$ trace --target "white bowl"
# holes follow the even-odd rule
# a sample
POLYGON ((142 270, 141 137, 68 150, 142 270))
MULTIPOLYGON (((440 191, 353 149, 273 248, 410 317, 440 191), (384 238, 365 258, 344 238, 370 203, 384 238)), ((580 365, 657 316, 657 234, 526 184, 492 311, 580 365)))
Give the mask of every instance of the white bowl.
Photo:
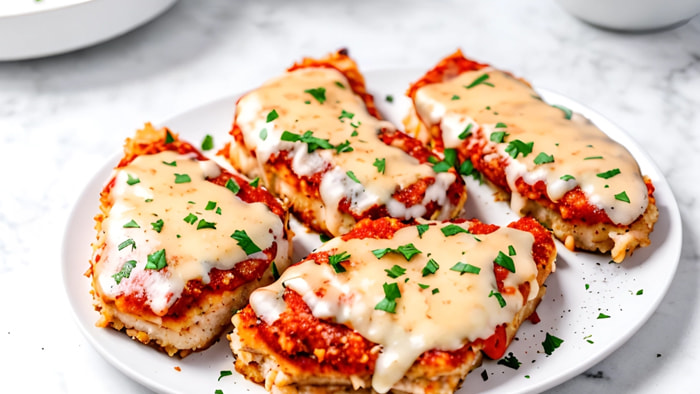
POLYGON ((44 0, 40 1, 30 0, 0 0, 0 61, 22 60, 59 54, 79 49, 105 41, 127 32, 151 20, 174 4, 178 0, 44 0))
POLYGON ((557 0, 562 7, 570 13, 580 19, 593 25, 613 30, 632 31, 648 31, 675 27, 684 23, 700 13, 700 0, 557 0))

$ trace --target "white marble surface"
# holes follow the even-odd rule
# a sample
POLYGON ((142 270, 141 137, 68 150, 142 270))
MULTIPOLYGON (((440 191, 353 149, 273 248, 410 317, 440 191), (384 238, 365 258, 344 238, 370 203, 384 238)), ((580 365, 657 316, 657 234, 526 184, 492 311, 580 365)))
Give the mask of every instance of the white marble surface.
POLYGON ((700 324, 698 283, 700 247, 700 184, 696 177, 700 161, 700 17, 672 31, 638 35, 611 33, 580 23, 549 0, 445 1, 346 1, 181 0, 174 8, 155 21, 124 36, 93 48, 46 59, 0 64, 0 299, 3 314, 0 318, 0 391, 19 386, 34 392, 96 393, 149 392, 109 365, 81 335, 74 322, 61 282, 61 244, 69 214, 86 180, 119 149, 124 138, 145 121, 157 121, 210 100, 253 87, 303 55, 319 56, 340 47, 348 47, 364 70, 392 67, 415 67, 426 69, 459 46, 470 56, 525 76, 537 86, 556 91, 586 104, 627 130, 648 152, 670 182, 683 216, 684 241, 678 272, 665 299, 646 325, 617 351, 585 373, 551 390, 555 393, 642 392, 688 392, 694 389, 700 342, 700 324))

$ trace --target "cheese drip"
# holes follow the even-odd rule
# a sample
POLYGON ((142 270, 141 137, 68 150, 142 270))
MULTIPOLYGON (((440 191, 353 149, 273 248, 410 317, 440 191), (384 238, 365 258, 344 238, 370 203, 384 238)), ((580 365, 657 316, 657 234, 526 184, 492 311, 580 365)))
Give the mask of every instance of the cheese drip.
MULTIPOLYGON (((285 287, 298 292, 316 317, 347 325, 369 340, 383 347, 377 359, 371 387, 381 393, 386 392, 401 379, 420 354, 431 349, 456 350, 467 342, 490 337, 498 325, 511 321, 524 304, 518 285, 525 282, 530 282, 529 300, 538 294, 537 269, 531 254, 534 238, 530 233, 505 227, 486 235, 474 235, 462 233, 447 237, 441 230, 446 224, 432 225, 419 239, 416 227, 405 227, 396 232, 392 239, 354 239, 345 241, 336 237, 317 249, 331 254, 350 253, 350 259, 342 263, 347 272, 336 273, 330 265, 318 265, 311 259, 290 268, 272 285, 256 290, 251 296, 250 303, 256 314, 269 324, 273 323, 286 308, 282 296, 285 287), (515 273, 509 273, 504 282, 505 287, 514 289, 512 294, 501 294, 507 304, 502 307, 493 292, 498 292, 493 266, 499 251, 508 254, 510 245, 514 250, 515 273), (375 306, 385 297, 383 283, 397 283, 401 293, 394 313, 376 310, 375 306), (379 259, 371 251, 386 248, 394 249, 410 243, 422 252, 408 261, 399 253, 389 253, 379 259), (480 268, 479 274, 457 272, 449 269, 459 262, 480 268), (436 273, 423 276, 422 271, 431 258, 440 266, 436 273), (385 270, 391 269, 395 264, 407 270, 397 278, 391 278, 385 270)), ((464 223, 461 227, 467 229, 470 224, 464 223)))
MULTIPOLYGON (((334 68, 303 68, 288 73, 267 83, 240 99, 237 106, 236 121, 242 132, 247 146, 255 152, 260 164, 284 150, 291 159, 293 171, 299 176, 311 176, 321 172, 325 174, 320 186, 320 195, 326 210, 327 225, 332 234, 339 234, 343 225, 337 212, 340 201, 344 198, 349 199, 351 211, 360 215, 374 205, 386 205, 391 216, 401 218, 420 217, 426 213, 425 205, 434 200, 443 207, 449 204, 446 191, 455 180, 455 175, 450 173, 435 173, 430 165, 423 164, 400 149, 384 144, 377 136, 382 128, 394 129, 394 126, 369 114, 362 98, 354 93, 344 75, 334 68), (429 195, 419 204, 409 207, 392 198, 394 192, 425 178, 436 178, 429 195), (281 141, 284 131, 300 136, 310 131, 313 137, 327 140, 336 149, 319 149, 309 152, 309 143, 281 141), (382 170, 375 164, 375 160, 384 162, 382 170), (337 148, 343 144, 348 144, 346 149, 337 148), (274 109, 278 117, 270 116, 274 109)), ((444 215, 448 215, 450 210, 445 208, 444 215)))
POLYGON ((604 211, 614 223, 625 225, 632 223, 646 210, 648 203, 647 189, 636 161, 624 147, 611 139, 592 123, 576 113, 568 120, 564 110, 549 105, 541 100, 535 91, 524 83, 500 71, 485 69, 476 71, 465 72, 446 82, 430 84, 419 89, 415 96, 416 109, 422 120, 431 126, 440 125, 446 148, 457 148, 463 141, 457 137, 472 123, 472 134, 480 129, 488 150, 494 151, 507 161, 506 176, 510 189, 514 191, 511 201, 512 208, 519 213, 525 199, 516 192, 515 183, 519 178, 532 185, 544 180, 550 198, 556 202, 567 192, 579 185, 591 204, 604 211), (531 153, 513 158, 505 149, 515 140, 533 144, 531 153), (507 132, 503 143, 495 143, 489 139, 494 132, 507 132), (535 160, 541 153, 553 157, 553 163, 536 164, 535 160), (467 89, 473 83, 481 77, 483 82, 467 89), (501 122, 507 127, 495 127, 501 122))
POLYGON ((245 230, 250 239, 263 251, 277 241, 277 257, 288 254, 282 221, 262 203, 245 203, 228 189, 210 182, 204 178, 218 176, 221 170, 212 160, 198 161, 189 156, 170 151, 156 154, 139 156, 126 166, 116 170, 116 179, 110 195, 113 205, 102 225, 106 241, 100 262, 96 267, 96 276, 104 294, 113 298, 123 294, 143 292, 150 307, 156 315, 164 315, 179 297, 189 280, 200 280, 205 284, 209 282, 209 273, 212 268, 223 270, 231 269, 239 262, 253 258, 269 259, 262 251, 249 256, 231 236, 236 230, 245 230), (161 270, 145 269, 149 256, 164 249, 167 266, 161 270), (121 279, 119 285, 114 277, 129 260, 136 262, 127 279, 121 279), (213 223, 213 228, 208 228, 202 221, 213 223), (160 231, 156 230, 161 220, 163 225, 160 231))

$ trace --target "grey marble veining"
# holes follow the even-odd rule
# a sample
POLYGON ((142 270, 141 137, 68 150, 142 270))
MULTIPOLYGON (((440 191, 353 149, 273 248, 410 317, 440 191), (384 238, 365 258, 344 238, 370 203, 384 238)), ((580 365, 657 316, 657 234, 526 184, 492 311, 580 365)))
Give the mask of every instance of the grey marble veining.
POLYGON ((98 46, 50 58, 0 64, 0 252, 0 296, 4 317, 0 319, 0 346, 3 350, 1 391, 9 387, 30 387, 37 392, 149 392, 104 361, 76 329, 63 293, 60 270, 61 245, 69 214, 87 180, 119 150, 124 138, 144 122, 160 120, 211 100, 250 89, 304 55, 315 56, 346 46, 364 70, 401 67, 424 70, 458 47, 471 57, 511 71, 530 80, 535 86, 550 89, 586 104, 630 133, 659 167, 673 189, 683 217, 683 246, 678 272, 665 299, 646 325, 618 350, 580 376, 550 390, 555 393, 692 391, 700 345, 700 299, 698 278, 700 257, 700 183, 697 179, 700 154, 700 17, 674 30, 638 35, 602 31, 574 19, 551 1, 354 1, 350 2, 223 0, 184 0, 150 24, 98 46))

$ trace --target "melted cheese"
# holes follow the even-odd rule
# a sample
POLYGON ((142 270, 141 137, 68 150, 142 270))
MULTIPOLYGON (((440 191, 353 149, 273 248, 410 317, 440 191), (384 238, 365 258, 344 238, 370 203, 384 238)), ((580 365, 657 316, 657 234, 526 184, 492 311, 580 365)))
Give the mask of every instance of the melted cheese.
MULTIPOLYGON (((488 143, 487 150, 492 150, 507 161, 506 176, 511 190, 515 191, 515 181, 520 178, 532 185, 539 181, 544 181, 550 198, 556 202, 568 191, 579 185, 591 204, 603 210, 614 223, 626 225, 632 223, 645 211, 648 204, 648 195, 639 167, 631 155, 623 146, 612 140, 594 125, 580 115, 574 114, 570 120, 566 119, 562 110, 544 103, 531 88, 524 83, 502 72, 488 69, 466 72, 448 81, 424 86, 415 93, 415 104, 419 115, 425 121, 441 127, 446 148, 458 147, 463 141, 457 138, 469 124, 473 124, 472 133, 482 130, 481 137, 488 143), (514 158, 505 150, 511 141, 533 142, 532 153, 514 158), (489 140, 494 131, 505 131, 508 135, 503 143, 495 143, 489 140), (554 163, 536 164, 535 158, 541 153, 554 156, 554 163), (464 88, 484 74, 488 75, 488 80, 469 89, 464 88), (598 175, 617 170, 619 174, 606 179, 598 175), (496 128, 497 123, 505 123, 506 128, 496 128), (629 202, 624 201, 623 192, 628 196, 629 202)), ((511 202, 513 209, 519 212, 524 200, 514 192, 511 202)))
MULTIPOLYGON (((273 323, 286 308, 282 296, 285 286, 299 293, 317 318, 330 320, 349 326, 369 340, 382 346, 375 368, 372 385, 377 392, 386 392, 401 379, 420 354, 431 349, 456 350, 467 342, 490 337, 498 325, 512 321, 515 315, 523 306, 523 295, 518 292, 518 284, 530 282, 529 300, 538 294, 537 269, 531 254, 534 238, 530 233, 504 227, 491 234, 474 236, 463 232, 446 238, 441 230, 446 224, 435 224, 419 238, 416 227, 406 227, 396 232, 392 239, 354 239, 346 241, 336 237, 318 249, 333 254, 350 253, 350 259, 342 263, 347 272, 336 273, 330 265, 317 265, 312 259, 289 268, 275 284, 256 290, 251 296, 250 303, 256 314, 269 324, 273 323), (511 294, 502 294, 507 305, 501 307, 496 297, 488 295, 498 291, 493 265, 499 251, 508 254, 510 244, 515 250, 514 261, 515 273, 509 273, 504 282, 505 287, 513 289, 511 294), (401 293, 394 313, 376 310, 375 306, 386 296, 382 286, 386 283, 397 283, 401 293), (407 261, 402 254, 389 253, 379 259, 371 251, 386 248, 394 249, 411 242, 421 253, 407 261), (449 269, 459 262, 481 268, 478 274, 462 273, 449 269), (440 268, 433 274, 423 276, 421 272, 431 258, 440 268), (397 278, 391 278, 385 270, 391 269, 395 264, 407 270, 397 278)), ((469 228, 467 223, 459 226, 469 228)))
MULTIPOLYGON (((420 207, 408 207, 391 197, 395 192, 425 178, 436 178, 435 185, 441 190, 432 193, 432 200, 443 206, 450 204, 446 194, 447 189, 455 180, 455 175, 450 173, 435 173, 429 165, 423 164, 400 149, 384 144, 378 137, 378 132, 383 128, 394 128, 391 124, 377 119, 368 113, 363 100, 352 91, 347 80, 343 74, 333 68, 305 68, 290 72, 265 84, 260 88, 241 98, 237 107, 236 122, 242 131, 247 147, 255 151, 260 164, 281 151, 287 151, 292 160, 292 170, 299 176, 311 176, 320 172, 325 173, 319 191, 329 219, 337 216, 338 205, 344 197, 350 201, 351 211, 359 215, 374 205, 391 205, 391 216, 408 219, 425 214, 425 200, 420 207), (353 151, 338 153, 333 149, 320 149, 308 152, 309 143, 284 141, 280 138, 285 131, 301 135, 311 130, 313 137, 327 140, 334 147, 348 142, 353 151), (308 91, 313 89, 325 89, 323 104, 308 91), (384 172, 379 172, 374 160, 385 160, 384 172), (268 116, 274 109, 279 117, 268 122, 268 116), (359 182, 352 179, 352 174, 359 182)), ((340 234, 341 220, 331 221, 327 225, 332 234, 340 234)))
POLYGON ((96 274, 103 293, 110 298, 127 293, 143 293, 154 314, 163 315, 179 297, 188 281, 199 280, 206 284, 210 280, 209 273, 212 268, 227 270, 233 268, 236 263, 253 258, 268 259, 263 252, 248 255, 231 235, 237 230, 245 230, 250 239, 263 251, 277 242, 277 256, 286 256, 288 252, 282 221, 262 203, 246 203, 226 188, 210 182, 204 178, 218 176, 221 169, 212 161, 198 161, 188 156, 169 151, 156 154, 139 156, 128 165, 117 170, 115 183, 110 194, 113 205, 102 226, 107 240, 96 274), (145 269, 149 256, 164 249, 167 266, 161 270, 145 269), (118 285, 114 277, 130 259, 137 262, 128 279, 122 279, 118 285), (199 228, 201 221, 213 223, 215 228, 199 228), (187 174, 189 182, 177 183, 175 178, 187 174), (155 231, 153 224, 161 220, 163 224, 160 232, 155 231), (133 246, 122 244, 127 240, 133 240, 133 246), (129 179, 139 182, 129 185, 129 179), (211 201, 216 206, 207 208, 211 201))

